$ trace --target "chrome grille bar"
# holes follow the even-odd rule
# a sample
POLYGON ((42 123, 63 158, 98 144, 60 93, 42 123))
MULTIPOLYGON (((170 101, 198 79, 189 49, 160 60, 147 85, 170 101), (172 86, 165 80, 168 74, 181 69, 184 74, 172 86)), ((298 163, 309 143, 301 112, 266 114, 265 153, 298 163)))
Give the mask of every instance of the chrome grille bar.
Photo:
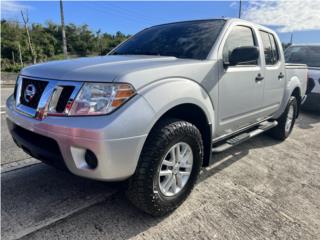
POLYGON ((23 105, 20 100, 22 94, 22 86, 23 76, 19 76, 17 83, 17 92, 15 102, 16 100, 16 110, 21 113, 27 116, 34 118, 38 120, 42 120, 44 118, 48 115, 63 116, 68 114, 71 106, 77 95, 83 83, 81 82, 68 81, 48 80, 39 79, 35 78, 31 78, 32 80, 39 81, 47 81, 48 84, 43 92, 36 109, 23 105), (67 101, 67 104, 63 112, 56 112, 55 108, 61 96, 61 92, 65 86, 75 87, 71 95, 67 101), (48 110, 50 105, 50 111, 48 110))

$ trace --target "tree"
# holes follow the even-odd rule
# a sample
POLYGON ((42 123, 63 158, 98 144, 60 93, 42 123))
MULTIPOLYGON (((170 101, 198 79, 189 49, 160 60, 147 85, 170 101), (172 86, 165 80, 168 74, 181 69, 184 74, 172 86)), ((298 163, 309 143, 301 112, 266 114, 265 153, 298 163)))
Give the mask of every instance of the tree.
POLYGON ((32 44, 31 38, 30 36, 28 24, 29 20, 28 12, 27 11, 25 15, 21 9, 21 14, 24 24, 27 36, 28 44, 31 56, 32 56, 33 63, 35 64, 36 62, 36 57, 32 44))
MULTIPOLYGON (((21 25, 17 22, 1 20, 1 52, 2 56, 1 63, 2 70, 9 71, 18 71, 22 67, 22 63, 27 64, 34 63, 36 61, 41 62, 51 60, 62 59, 64 58, 62 46, 61 25, 49 21, 45 24, 37 24, 35 23, 30 26, 26 14, 22 13, 24 16, 26 21, 21 25), (13 54, 15 59, 16 64, 13 63, 13 54)), ((78 26, 73 24, 69 24, 65 26, 68 48, 68 52, 71 57, 94 55, 104 55, 120 43, 130 37, 119 31, 115 34, 96 32, 91 31, 88 25, 84 25, 78 26)))

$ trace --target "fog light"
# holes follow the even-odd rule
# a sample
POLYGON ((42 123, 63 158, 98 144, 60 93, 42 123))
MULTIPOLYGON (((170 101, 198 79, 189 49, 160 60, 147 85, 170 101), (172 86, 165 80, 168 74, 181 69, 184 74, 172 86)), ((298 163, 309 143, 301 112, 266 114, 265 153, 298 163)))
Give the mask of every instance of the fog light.
POLYGON ((91 151, 90 150, 86 150, 85 155, 85 160, 87 164, 90 169, 94 169, 96 168, 98 163, 96 155, 91 151))

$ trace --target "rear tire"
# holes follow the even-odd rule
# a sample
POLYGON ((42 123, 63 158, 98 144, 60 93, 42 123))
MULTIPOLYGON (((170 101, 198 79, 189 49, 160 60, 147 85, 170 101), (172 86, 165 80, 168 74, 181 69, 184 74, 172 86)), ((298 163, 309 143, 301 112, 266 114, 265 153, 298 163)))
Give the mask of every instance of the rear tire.
POLYGON ((192 124, 185 121, 174 119, 165 119, 156 125, 149 135, 143 148, 135 174, 129 180, 126 194, 128 198, 136 207, 145 212, 154 216, 162 216, 175 209, 185 200, 192 190, 199 174, 203 159, 203 145, 200 131, 192 124), (171 184, 170 187, 166 184, 171 184))
POLYGON ((281 141, 285 140, 291 133, 294 125, 295 123, 296 117, 298 113, 298 106, 297 99, 293 96, 291 96, 287 106, 285 110, 281 116, 277 119, 278 125, 267 132, 269 136, 281 141))

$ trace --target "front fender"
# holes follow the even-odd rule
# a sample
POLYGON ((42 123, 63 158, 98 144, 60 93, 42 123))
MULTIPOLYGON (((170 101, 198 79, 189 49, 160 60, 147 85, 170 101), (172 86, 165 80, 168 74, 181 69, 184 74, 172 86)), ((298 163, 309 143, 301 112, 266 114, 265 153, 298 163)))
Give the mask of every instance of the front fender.
POLYGON ((171 79, 159 80, 148 85, 138 91, 139 95, 143 96, 153 109, 155 113, 152 121, 148 127, 149 131, 153 127, 155 123, 159 120, 161 116, 174 107, 183 104, 193 104, 201 108, 207 117, 208 123, 214 126, 213 122, 214 120, 214 107, 212 102, 208 94, 198 83, 194 81, 189 79, 177 78, 169 78, 171 79))

